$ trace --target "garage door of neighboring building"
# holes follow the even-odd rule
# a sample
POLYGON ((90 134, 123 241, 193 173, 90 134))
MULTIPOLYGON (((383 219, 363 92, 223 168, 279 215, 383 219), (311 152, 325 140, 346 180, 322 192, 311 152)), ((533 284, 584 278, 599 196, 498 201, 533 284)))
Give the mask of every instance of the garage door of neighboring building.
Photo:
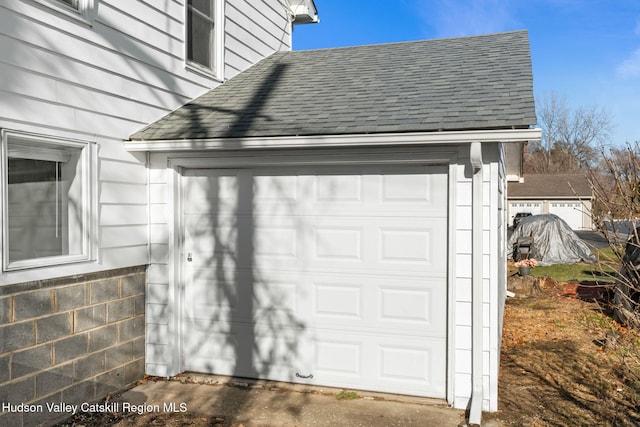
POLYGON ((533 215, 537 215, 542 214, 542 202, 511 202, 509 205, 509 213, 510 217, 509 221, 509 225, 513 225, 513 219, 517 213, 530 213, 533 215))
POLYGON ((313 168, 186 169, 183 174, 184 272, 185 288, 182 323, 182 359, 185 370, 445 398, 446 390, 448 187, 447 166, 328 166, 313 168))
POLYGON ((549 213, 554 214, 565 220, 570 227, 575 230, 579 230, 583 229, 583 205, 579 202, 553 202, 549 204, 549 213))

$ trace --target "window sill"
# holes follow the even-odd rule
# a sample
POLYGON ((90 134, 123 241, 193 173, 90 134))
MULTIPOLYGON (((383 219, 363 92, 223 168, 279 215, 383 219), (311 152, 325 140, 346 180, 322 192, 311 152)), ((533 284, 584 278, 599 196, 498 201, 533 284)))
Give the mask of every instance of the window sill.
POLYGON ((221 84, 223 81, 217 74, 214 70, 206 67, 194 62, 185 62, 185 68, 189 71, 196 73, 204 77, 212 79, 221 84))
POLYGON ((86 255, 70 255, 68 256, 62 256, 46 257, 34 259, 16 261, 8 263, 4 270, 6 272, 23 270, 27 269, 47 267, 54 267, 60 265, 64 265, 76 263, 93 262, 96 262, 86 255))
POLYGON ((95 19, 97 4, 97 0, 85 0, 81 2, 77 10, 56 0, 30 0, 33 2, 51 10, 63 16, 86 26, 92 27, 95 19))

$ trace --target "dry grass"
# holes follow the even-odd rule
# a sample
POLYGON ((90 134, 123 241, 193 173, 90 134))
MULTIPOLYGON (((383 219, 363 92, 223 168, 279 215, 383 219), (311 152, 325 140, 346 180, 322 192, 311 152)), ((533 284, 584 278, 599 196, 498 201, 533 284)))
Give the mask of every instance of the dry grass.
POLYGON ((566 283, 525 299, 510 299, 506 306, 501 363, 499 413, 487 417, 499 420, 505 425, 530 426, 635 426, 640 425, 640 388, 639 339, 637 333, 621 327, 606 314, 597 303, 564 296, 568 293, 566 283))

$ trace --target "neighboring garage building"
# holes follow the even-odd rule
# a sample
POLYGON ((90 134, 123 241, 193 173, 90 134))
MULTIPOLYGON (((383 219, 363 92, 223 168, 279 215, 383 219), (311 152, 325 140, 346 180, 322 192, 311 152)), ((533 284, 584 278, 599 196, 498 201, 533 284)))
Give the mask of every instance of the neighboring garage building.
POLYGON ((520 31, 484 36, 333 49, 277 53, 132 136, 127 149, 149 153, 151 264, 149 268, 146 365, 149 375, 171 376, 186 370, 442 398, 457 407, 496 410, 500 344, 506 285, 506 184, 503 146, 539 138, 540 131, 529 128, 536 122, 527 32, 520 31))
POLYGON ((534 214, 554 214, 565 220, 573 230, 592 230, 592 220, 591 216, 593 193, 590 183, 584 174, 526 174, 522 182, 508 182, 508 210, 509 226, 513 225, 513 219, 516 214, 522 212, 534 214))

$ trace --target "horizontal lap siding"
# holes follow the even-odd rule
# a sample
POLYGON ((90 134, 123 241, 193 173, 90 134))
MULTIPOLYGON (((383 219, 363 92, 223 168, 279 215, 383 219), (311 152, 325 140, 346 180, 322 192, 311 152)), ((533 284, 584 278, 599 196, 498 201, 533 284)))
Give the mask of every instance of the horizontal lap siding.
POLYGON ((169 269, 170 233, 172 217, 171 212, 172 207, 171 190, 169 180, 171 171, 167 168, 167 156, 162 154, 152 154, 150 161, 149 183, 150 191, 150 253, 151 257, 148 270, 148 279, 146 309, 147 335, 146 354, 146 372, 152 375, 169 376, 175 373, 171 371, 171 355, 169 343, 169 337, 174 336, 179 332, 173 326, 170 310, 171 293, 172 289, 169 278, 169 269))
MULTIPOLYGON (((149 187, 144 155, 127 153, 122 144, 130 135, 218 84, 212 76, 191 71, 184 62, 185 1, 99 1, 95 20, 90 25, 71 18, 42 3, 11 0, 0 6, 0 128, 85 140, 98 143, 97 188, 99 231, 99 262, 0 275, 0 284, 149 263, 147 244, 151 236, 152 252, 150 277, 165 277, 168 227, 163 209, 167 202, 165 189, 155 181, 149 187)), ((283 3, 264 0, 228 0, 225 5, 225 56, 230 77, 276 51, 290 48, 290 31, 283 3)))
POLYGON ((225 58, 225 77, 230 78, 267 56, 277 51, 291 50, 290 25, 286 16, 284 3, 280 0, 227 0, 225 4, 226 19, 225 24, 225 41, 226 45, 225 58))
POLYGON ((1 274, 0 283, 6 284, 148 263, 148 189, 144 155, 128 153, 121 144, 129 135, 199 95, 215 84, 214 80, 185 70, 183 56, 184 20, 184 4, 172 1, 162 3, 169 13, 154 6, 155 2, 134 2, 100 1, 96 17, 91 26, 87 25, 36 2, 8 1, 0 7, 0 127, 51 136, 62 136, 96 143, 98 156, 95 173, 97 180, 97 216, 98 262, 75 264, 1 274))

